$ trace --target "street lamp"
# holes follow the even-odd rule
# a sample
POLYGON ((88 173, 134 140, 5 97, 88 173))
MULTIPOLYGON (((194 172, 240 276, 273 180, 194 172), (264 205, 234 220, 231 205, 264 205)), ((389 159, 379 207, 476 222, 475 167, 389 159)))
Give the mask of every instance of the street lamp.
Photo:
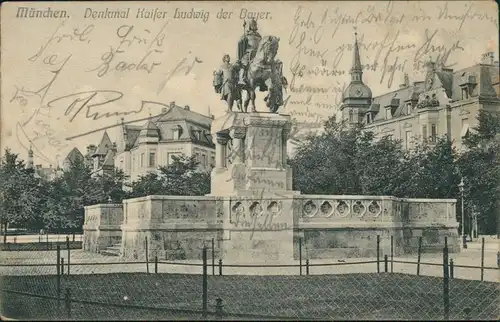
POLYGON ((464 185, 463 178, 461 178, 461 181, 458 185, 461 197, 461 234, 463 241, 463 246, 464 248, 468 247, 466 245, 465 232, 464 234, 465 228, 464 230, 465 226, 464 207, 464 185))

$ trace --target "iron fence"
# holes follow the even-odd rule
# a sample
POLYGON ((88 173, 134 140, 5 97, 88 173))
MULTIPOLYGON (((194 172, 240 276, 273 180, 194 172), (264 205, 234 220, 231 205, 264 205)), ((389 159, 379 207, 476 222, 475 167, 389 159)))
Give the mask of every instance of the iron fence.
MULTIPOLYGON (((486 254, 483 245, 478 266, 465 264, 445 247, 440 250, 439 257, 428 257, 422 250, 422 240, 416 244, 416 252, 400 256, 395 249, 393 241, 385 252, 378 246, 376 258, 344 261, 326 261, 304 258, 301 250, 298 260, 289 264, 271 265, 225 263, 210 247, 202 248, 202 260, 184 261, 148 260, 124 261, 117 257, 110 257, 101 262, 89 262, 89 258, 96 258, 81 252, 76 254, 58 244, 55 251, 47 251, 35 258, 26 259, 21 263, 14 257, 0 264, 2 279, 2 311, 5 316, 23 319, 89 319, 93 320, 146 319, 254 319, 258 320, 365 319, 434 319, 497 319, 500 315, 500 290, 498 280, 498 266, 490 265, 492 261, 486 254), (471 279, 461 278, 461 270, 475 273, 471 279), (488 271, 497 276, 495 282, 489 282, 488 271)), ((382 240, 378 236, 377 246, 382 240)))

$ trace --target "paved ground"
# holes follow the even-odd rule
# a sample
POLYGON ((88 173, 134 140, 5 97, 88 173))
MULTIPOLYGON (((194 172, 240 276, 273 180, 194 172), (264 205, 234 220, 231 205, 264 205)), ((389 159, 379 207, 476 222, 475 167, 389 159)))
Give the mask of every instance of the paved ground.
MULTIPOLYGON (((56 273, 56 251, 21 251, 19 252, 0 252, 0 276, 5 275, 50 275, 56 273), (1 266, 5 264, 20 265, 28 264, 32 266, 1 266)), ((71 274, 88 274, 146 272, 147 268, 145 263, 125 263, 120 258, 85 252, 81 250, 71 250, 71 274), (92 263, 102 263, 97 265, 92 263)), ((356 262, 369 261, 375 261, 377 258, 361 258, 357 259, 344 259, 310 260, 310 275, 328 274, 370 273, 378 271, 376 262, 352 265, 356 262), (331 263, 337 264, 333 266, 313 266, 320 264, 329 264, 331 263)), ((469 243, 469 247, 456 254, 450 254, 450 259, 454 259, 454 278, 481 280, 481 270, 477 268, 470 268, 456 267, 460 265, 473 266, 481 266, 481 245, 477 243, 469 243)), ((223 275, 299 275, 300 267, 223 267, 223 275)), ((484 267, 494 268, 483 270, 483 277, 485 281, 500 282, 500 272, 497 266, 497 258, 498 244, 496 239, 492 239, 486 245, 485 250, 484 267)), ((202 274, 201 260, 190 260, 188 261, 174 261, 184 265, 177 265, 170 262, 160 262, 157 270, 162 273, 202 274)), ((422 254, 421 261, 420 274, 428 276, 443 276, 442 259, 442 254, 422 254), (429 263, 435 265, 425 265, 429 263)), ((415 262, 412 264, 394 262, 392 268, 394 272, 412 274, 417 274, 417 255, 411 256, 395 257, 394 261, 404 261, 415 262)), ((290 261, 282 264, 299 266, 299 261, 290 261)), ((67 251, 63 250, 60 254, 67 264, 67 251)), ((149 263, 150 272, 154 272, 154 263, 149 263)), ((379 264, 380 271, 384 271, 384 261, 379 264)), ((218 274, 219 270, 216 259, 215 273, 218 274)), ((391 272, 391 262, 387 268, 391 272)), ((301 269, 306 275, 306 267, 301 269)), ((213 273, 210 266, 208 272, 213 273)), ((227 265, 237 263, 223 263, 227 265)), ((211 257, 208 264, 211 265, 211 257)), ((305 267, 305 259, 302 263, 305 267)))

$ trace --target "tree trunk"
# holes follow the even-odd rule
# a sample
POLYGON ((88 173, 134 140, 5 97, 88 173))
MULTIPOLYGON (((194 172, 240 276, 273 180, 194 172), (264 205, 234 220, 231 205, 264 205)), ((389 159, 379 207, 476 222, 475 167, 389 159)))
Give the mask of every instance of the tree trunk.
POLYGON ((6 244, 7 242, 7 222, 4 222, 3 225, 3 243, 6 244))

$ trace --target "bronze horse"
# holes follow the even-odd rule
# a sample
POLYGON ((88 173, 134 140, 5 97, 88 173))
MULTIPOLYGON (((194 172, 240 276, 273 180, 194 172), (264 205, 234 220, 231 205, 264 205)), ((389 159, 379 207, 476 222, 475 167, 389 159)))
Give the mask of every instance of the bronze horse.
POLYGON ((241 88, 247 92, 246 98, 244 104, 244 110, 247 111, 249 105, 252 112, 256 111, 255 103, 256 93, 256 89, 258 86, 260 90, 269 92, 264 100, 271 113, 277 113, 278 108, 283 105, 283 86, 286 86, 286 78, 283 77, 282 69, 283 65, 280 60, 275 60, 279 46, 279 38, 274 36, 264 36, 260 42, 255 56, 250 62, 246 76, 247 84, 241 88))

